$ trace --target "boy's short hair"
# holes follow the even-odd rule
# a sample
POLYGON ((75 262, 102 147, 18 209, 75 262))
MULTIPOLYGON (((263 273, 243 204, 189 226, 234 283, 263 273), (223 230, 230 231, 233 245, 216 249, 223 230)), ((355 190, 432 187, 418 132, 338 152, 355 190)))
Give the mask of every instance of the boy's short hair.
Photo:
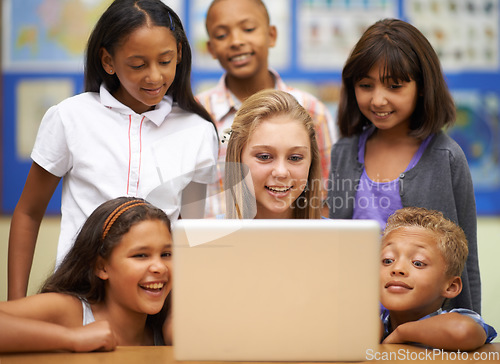
POLYGON ((468 254, 468 249, 466 236, 461 228, 451 221, 445 218, 441 212, 417 207, 407 207, 397 210, 394 214, 389 217, 386 227, 383 233, 382 240, 385 240, 389 233, 401 227, 420 227, 429 231, 435 234, 437 246, 441 252, 446 264, 446 274, 449 276, 460 276, 463 270, 468 254))
MULTIPOLYGON (((269 13, 265 4, 262 0, 252 0, 256 5, 261 7, 265 16, 267 20, 267 23, 269 26, 270 22, 270 18, 269 13)), ((211 10, 214 5, 223 0, 212 0, 212 1, 209 6, 207 12, 206 20, 211 10)), ((234 1, 236 0, 232 0, 234 1)))

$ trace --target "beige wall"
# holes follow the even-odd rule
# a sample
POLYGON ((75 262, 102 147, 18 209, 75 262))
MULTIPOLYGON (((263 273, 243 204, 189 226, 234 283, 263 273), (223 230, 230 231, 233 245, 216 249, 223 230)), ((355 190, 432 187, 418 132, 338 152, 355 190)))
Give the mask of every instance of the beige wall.
MULTIPOLYGON (((479 260, 482 284, 482 314, 485 320, 497 330, 500 335, 500 266, 500 218, 482 218, 478 219, 478 238, 479 260)), ((498 337, 493 341, 500 342, 500 338, 498 337)))
MULTIPOLYGON (((482 281, 482 314, 486 321, 500 332, 500 311, 499 307, 500 297, 500 218, 479 218, 478 224, 479 259, 482 281)), ((30 294, 34 294, 47 275, 51 273, 53 268, 59 230, 60 218, 50 217, 43 220, 38 243, 35 251, 35 255, 28 292, 30 294)), ((10 219, 4 216, 0 221, 0 300, 6 300, 7 292, 7 262, 8 234, 10 219)), ((500 338, 496 338, 495 342, 500 342, 500 338)))
MULTIPOLYGON (((39 239, 35 251, 35 255, 31 272, 28 290, 28 294, 32 294, 36 293, 38 289, 47 276, 52 273, 55 260, 60 223, 60 218, 56 217, 48 217, 43 220, 40 230, 39 239)), ((1 217, 0 222, 0 301, 7 300, 7 265, 8 241, 10 217, 1 217)))

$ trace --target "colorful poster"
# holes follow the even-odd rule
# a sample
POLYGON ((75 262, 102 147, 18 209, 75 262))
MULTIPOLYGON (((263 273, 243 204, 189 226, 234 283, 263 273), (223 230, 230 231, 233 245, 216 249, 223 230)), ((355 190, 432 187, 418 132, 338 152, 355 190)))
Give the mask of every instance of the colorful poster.
POLYGON ((457 111, 457 117, 455 125, 447 132, 462 148, 468 161, 476 191, 497 191, 500 196, 500 94, 490 92, 484 93, 477 91, 461 91, 457 90, 452 92, 456 103, 457 111))
POLYGON ((96 21, 111 2, 111 0, 12 0, 3 0, 3 19, 2 23, 3 69, 10 71, 53 71, 57 72, 66 71, 83 71, 83 55, 88 37, 96 21))
POLYGON ((434 47, 439 56, 445 71, 454 72, 466 70, 483 71, 499 70, 499 28, 500 20, 498 0, 482 0, 466 1, 456 0, 452 1, 430 0, 408 0, 406 4, 406 10, 409 21, 420 29, 434 47))
POLYGON ((61 79, 50 78, 44 79, 30 79, 26 78, 18 83, 16 91, 17 106, 16 109, 17 118, 16 129, 16 159, 30 161, 30 156, 42 118, 50 107, 73 95, 75 91, 75 86, 73 81, 69 78, 61 79))
POLYGON ((337 72, 341 70, 352 48, 367 27, 382 18, 397 17, 398 9, 396 0, 373 0, 369 1, 359 0, 298 0, 297 18, 298 40, 298 64, 301 69, 307 71, 330 71, 337 72))

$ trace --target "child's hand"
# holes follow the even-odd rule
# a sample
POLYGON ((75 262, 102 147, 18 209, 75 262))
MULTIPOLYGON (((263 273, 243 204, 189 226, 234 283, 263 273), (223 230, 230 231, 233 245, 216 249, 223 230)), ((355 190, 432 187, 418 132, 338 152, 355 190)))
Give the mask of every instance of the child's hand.
POLYGON ((400 327, 398 327, 390 334, 383 340, 382 344, 396 344, 405 343, 405 341, 400 335, 400 330, 397 329, 400 327))
POLYGON ((116 347, 116 341, 112 330, 108 321, 97 321, 85 326, 70 329, 71 335, 72 346, 71 350, 75 352, 106 351, 113 351, 116 347))

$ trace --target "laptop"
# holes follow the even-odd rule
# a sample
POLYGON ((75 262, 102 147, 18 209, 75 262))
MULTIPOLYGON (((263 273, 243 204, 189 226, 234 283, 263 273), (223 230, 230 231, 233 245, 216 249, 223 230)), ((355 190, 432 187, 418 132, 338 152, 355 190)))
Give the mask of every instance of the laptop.
POLYGON ((377 349, 380 337, 379 286, 380 226, 373 220, 245 220, 202 219, 198 220, 178 220, 173 226, 173 340, 175 360, 260 361, 365 361, 368 349, 377 349))

